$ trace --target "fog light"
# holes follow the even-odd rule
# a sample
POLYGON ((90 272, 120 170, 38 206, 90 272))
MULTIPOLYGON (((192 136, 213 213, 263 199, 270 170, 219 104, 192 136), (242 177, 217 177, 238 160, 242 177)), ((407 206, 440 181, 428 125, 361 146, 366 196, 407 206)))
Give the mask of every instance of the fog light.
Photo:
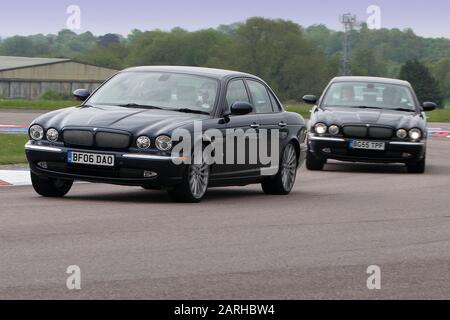
POLYGON ((325 153, 331 153, 331 149, 329 148, 325 148, 321 150, 325 153))
POLYGON ((157 173, 150 171, 144 171, 143 175, 145 179, 146 178, 152 178, 157 176, 157 173))
POLYGON ((402 157, 407 158, 412 156, 412 154, 408 153, 404 153, 403 152, 402 157))
POLYGON ((48 167, 47 162, 38 162, 38 164, 37 165, 42 168, 45 169, 49 168, 48 167))

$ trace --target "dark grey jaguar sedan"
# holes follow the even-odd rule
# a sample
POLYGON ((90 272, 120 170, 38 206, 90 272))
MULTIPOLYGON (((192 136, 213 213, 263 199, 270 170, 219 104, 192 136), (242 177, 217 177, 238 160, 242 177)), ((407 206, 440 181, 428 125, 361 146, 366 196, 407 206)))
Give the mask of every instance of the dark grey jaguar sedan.
POLYGON ((420 104, 412 87, 408 82, 400 80, 370 77, 337 77, 331 81, 320 99, 312 95, 303 96, 303 100, 307 103, 315 105, 313 109, 309 125, 308 150, 306 162, 308 170, 322 170, 328 159, 357 162, 394 163, 405 163, 410 173, 421 173, 425 172, 426 157, 427 125, 425 111, 432 111, 437 107, 435 103, 427 102, 420 104))
POLYGON ((33 186, 37 193, 43 196, 58 197, 66 195, 75 180, 135 186, 141 186, 146 189, 165 189, 176 201, 199 202, 204 196, 208 187, 233 186, 261 183, 264 192, 268 194, 288 194, 294 186, 297 170, 306 157, 306 123, 298 114, 286 112, 275 94, 263 80, 250 74, 216 69, 185 67, 136 67, 117 73, 92 94, 84 89, 77 90, 74 94, 78 99, 83 101, 82 105, 48 113, 34 120, 29 129, 30 140, 25 147, 30 166, 33 186))

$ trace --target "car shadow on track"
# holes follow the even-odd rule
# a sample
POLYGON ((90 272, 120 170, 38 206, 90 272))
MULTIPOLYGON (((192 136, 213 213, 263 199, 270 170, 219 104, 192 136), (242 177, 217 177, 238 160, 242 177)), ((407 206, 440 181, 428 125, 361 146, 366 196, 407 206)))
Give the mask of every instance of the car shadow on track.
POLYGON ((363 163, 347 163, 331 162, 325 166, 324 171, 328 172, 366 173, 379 174, 381 173, 386 174, 407 174, 406 166, 401 164, 385 164, 363 163))
POLYGON ((106 193, 102 192, 89 192, 89 194, 77 193, 79 194, 73 194, 69 193, 64 199, 64 201, 80 201, 87 202, 85 201, 102 202, 110 202, 133 203, 166 203, 171 201, 168 196, 165 192, 159 191, 140 190, 132 189, 124 189, 124 191, 119 194, 116 192, 110 192, 106 193))
MULTIPOLYGON (((126 190, 125 188, 125 192, 117 193, 118 192, 102 193, 103 192, 84 194, 68 194, 64 199, 64 201, 84 201, 107 202, 136 203, 174 203, 165 191, 132 189, 126 190)), ((202 203, 211 201, 224 200, 228 199, 233 200, 241 200, 246 197, 253 199, 263 197, 267 198, 268 196, 263 193, 261 189, 254 189, 242 188, 236 187, 238 188, 213 188, 208 191, 205 197, 202 201, 202 203)))
MULTIPOLYGON (((357 173, 380 174, 399 174, 421 176, 421 174, 414 174, 408 173, 405 165, 401 164, 386 164, 364 163, 331 162, 325 165, 323 172, 344 173, 357 173)), ((446 174, 450 173, 449 167, 444 165, 428 164, 426 168, 425 175, 439 175, 446 174)))

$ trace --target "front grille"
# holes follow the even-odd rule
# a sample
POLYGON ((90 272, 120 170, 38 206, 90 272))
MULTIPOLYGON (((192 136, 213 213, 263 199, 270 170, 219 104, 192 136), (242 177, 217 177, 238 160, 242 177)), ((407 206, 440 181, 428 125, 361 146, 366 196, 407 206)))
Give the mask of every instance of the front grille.
POLYGON ((367 137, 367 127, 359 126, 346 126, 345 128, 344 126, 343 132, 346 137, 355 137, 362 138, 367 137))
POLYGON ((66 129, 63 133, 63 139, 66 146, 93 147, 102 148, 119 149, 123 149, 128 148, 131 142, 131 135, 126 133, 122 133, 102 131, 98 131, 96 132, 88 130, 84 130, 66 129))
POLYGON ((94 136, 93 132, 88 131, 72 130, 65 130, 63 134, 63 138, 66 145, 75 146, 87 146, 89 147, 94 145, 94 136))
POLYGON ((369 137, 374 138, 383 139, 387 139, 392 137, 394 132, 394 130, 390 128, 376 127, 370 127, 369 130, 369 137))
POLYGON ((348 138, 362 138, 385 139, 389 139, 393 137, 394 131, 392 128, 373 126, 368 127, 366 126, 345 126, 343 129, 344 136, 348 138))
POLYGON ((126 148, 129 146, 130 142, 130 136, 125 134, 114 133, 106 132, 98 132, 95 136, 95 142, 96 146, 103 148, 114 148, 119 149, 126 148))

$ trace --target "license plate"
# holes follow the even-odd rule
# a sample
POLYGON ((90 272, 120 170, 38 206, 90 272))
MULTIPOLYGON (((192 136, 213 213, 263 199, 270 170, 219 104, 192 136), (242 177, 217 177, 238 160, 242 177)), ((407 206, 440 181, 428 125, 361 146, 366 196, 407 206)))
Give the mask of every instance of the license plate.
POLYGON ((385 143, 383 142, 367 141, 353 140, 352 142, 351 140, 350 147, 352 149, 356 149, 375 150, 384 151, 385 149, 385 143))
POLYGON ((115 159, 114 155, 101 154, 70 151, 68 153, 68 163, 81 164, 101 166, 107 166, 111 167, 114 166, 115 159))

